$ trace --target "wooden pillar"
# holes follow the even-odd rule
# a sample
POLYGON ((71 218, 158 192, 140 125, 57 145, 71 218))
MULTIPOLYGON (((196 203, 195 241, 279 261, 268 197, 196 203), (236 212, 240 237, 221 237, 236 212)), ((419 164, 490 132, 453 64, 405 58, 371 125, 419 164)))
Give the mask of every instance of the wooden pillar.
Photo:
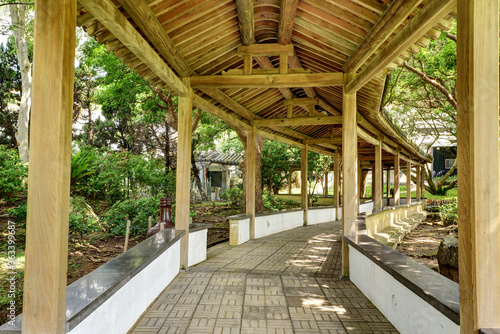
POLYGON ((302 149, 301 156, 301 206, 303 210, 304 208, 303 215, 303 221, 304 225, 307 225, 308 205, 308 160, 307 153, 308 145, 306 144, 304 149, 302 149))
POLYGON ((498 14, 499 0, 458 0, 457 87, 458 104, 457 115, 458 186, 459 251, 460 299, 460 325, 461 333, 477 333, 480 328, 500 328, 500 206, 499 127, 499 84, 498 61, 499 57, 498 14))
POLYGON ((374 182, 374 186, 372 192, 374 192, 373 201, 374 199, 374 210, 381 210, 382 208, 383 185, 382 180, 382 174, 383 170, 382 163, 382 144, 380 141, 380 145, 375 146, 375 154, 374 175, 372 175, 374 182))
POLYGON ((357 191, 358 191, 357 201, 358 205, 357 210, 357 216, 359 213, 359 205, 361 202, 361 201, 363 190, 362 176, 363 172, 362 167, 360 163, 358 163, 358 167, 357 172, 358 170, 357 179, 357 183, 358 187, 357 191))
POLYGON ((340 214, 340 157, 339 153, 336 153, 335 157, 334 166, 334 189, 333 193, 334 199, 334 204, 336 208, 336 220, 339 220, 340 214))
POLYGON ((256 166, 255 162, 256 154, 256 130, 254 126, 253 131, 248 131, 247 136, 246 159, 246 178, 247 176, 246 185, 246 214, 251 216, 250 227, 250 236, 253 240, 255 237, 255 199, 256 187, 255 183, 256 177, 256 166))
POLYGON ((65 333, 68 231, 71 161, 72 121, 76 19, 76 0, 51 1, 47 2, 36 0, 35 33, 30 148, 26 242, 26 262, 24 284, 23 321, 23 333, 65 333))
POLYGON ((175 228, 178 230, 183 230, 187 233, 181 238, 180 262, 181 268, 188 268, 189 246, 189 221, 190 199, 191 163, 192 120, 193 98, 193 91, 190 85, 189 77, 181 79, 188 89, 188 94, 184 97, 179 97, 178 110, 178 132, 177 155, 176 182, 176 217, 175 228))
POLYGON ((386 205, 389 206, 390 206, 390 185, 391 181, 390 174, 391 167, 389 165, 387 168, 387 174, 386 185, 387 191, 386 196, 386 205))
POLYGON ((394 158, 394 206, 398 206, 400 203, 400 186, 399 182, 400 176, 400 154, 398 150, 398 152, 394 158))
POLYGON ((292 194, 292 174, 290 174, 288 178, 288 194, 292 194))
POLYGON ((407 163, 406 180, 406 194, 407 204, 411 204, 411 162, 408 161, 407 163))
MULTIPOLYGON (((357 232, 356 220, 358 211, 359 210, 357 176, 358 176, 357 135, 357 126, 356 117, 357 111, 356 98, 356 94, 347 94, 343 93, 343 124, 342 135, 343 167, 343 212, 342 216, 343 220, 343 229, 342 227, 343 236, 355 236, 357 232)), ((349 276, 349 269, 348 246, 346 242, 342 239, 342 274, 345 278, 349 276)))
POLYGON ((420 178, 421 174, 420 171, 420 167, 418 164, 416 167, 416 201, 419 202, 421 198, 420 196, 421 194, 421 185, 420 178))
POLYGON ((425 197, 425 166, 422 166, 421 169, 421 198, 424 199, 425 197))
POLYGON ((324 180, 323 184, 324 186, 323 188, 324 192, 324 196, 327 197, 328 195, 328 175, 329 171, 327 170, 326 169, 324 176, 324 180))

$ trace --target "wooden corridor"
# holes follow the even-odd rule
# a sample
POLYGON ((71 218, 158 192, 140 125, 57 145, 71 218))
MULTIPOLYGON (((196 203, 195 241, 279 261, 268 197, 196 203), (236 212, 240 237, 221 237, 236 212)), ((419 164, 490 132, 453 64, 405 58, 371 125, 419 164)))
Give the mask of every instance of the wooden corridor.
POLYGON ((230 246, 226 243, 210 248, 207 260, 179 274, 150 307, 129 333, 303 333, 399 333, 390 323, 356 287, 350 280, 340 280, 341 270, 341 221, 295 229, 245 243, 239 246, 230 246))

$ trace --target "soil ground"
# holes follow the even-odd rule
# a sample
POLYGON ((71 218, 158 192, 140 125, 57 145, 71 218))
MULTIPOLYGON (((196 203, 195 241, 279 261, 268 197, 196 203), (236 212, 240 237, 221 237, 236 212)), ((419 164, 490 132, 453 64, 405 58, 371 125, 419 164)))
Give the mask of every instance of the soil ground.
POLYGON ((458 235, 458 230, 457 225, 445 226, 439 218, 435 216, 430 216, 407 235, 402 242, 397 248, 398 251, 418 262, 438 272, 439 272, 438 268, 437 253, 440 242, 444 237, 449 235, 457 237, 458 235))

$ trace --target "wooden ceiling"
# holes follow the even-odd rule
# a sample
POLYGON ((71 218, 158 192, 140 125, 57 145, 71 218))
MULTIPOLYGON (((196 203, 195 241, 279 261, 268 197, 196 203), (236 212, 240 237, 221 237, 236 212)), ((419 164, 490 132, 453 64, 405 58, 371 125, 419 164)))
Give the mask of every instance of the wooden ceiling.
POLYGON ((79 0, 77 23, 136 72, 152 84, 183 94, 179 78, 191 76, 191 85, 195 90, 194 105, 223 119, 235 127, 250 129, 255 125, 259 135, 303 148, 308 143, 308 149, 330 155, 341 151, 342 121, 338 116, 342 114, 343 89, 350 93, 357 92, 358 118, 360 147, 370 148, 381 139, 384 144, 384 151, 390 154, 400 150, 405 158, 417 162, 427 161, 429 157, 403 138, 380 111, 386 76, 406 59, 450 27, 456 0, 203 0, 79 0), (344 73, 349 73, 353 79, 345 81, 344 73))

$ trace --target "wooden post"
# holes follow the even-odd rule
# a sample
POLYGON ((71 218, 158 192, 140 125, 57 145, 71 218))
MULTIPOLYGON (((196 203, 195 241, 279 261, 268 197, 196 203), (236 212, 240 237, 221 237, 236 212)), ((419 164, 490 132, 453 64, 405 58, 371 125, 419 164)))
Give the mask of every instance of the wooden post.
POLYGON ((374 210, 382 210, 382 200, 383 190, 382 175, 383 171, 382 162, 382 145, 381 140, 379 145, 375 146, 375 158, 374 171, 374 175, 372 175, 374 185, 372 191, 374 194, 373 198, 374 204, 374 210))
POLYGON ((422 166, 421 169, 421 198, 424 199, 425 197, 425 166, 422 166))
POLYGON ((24 328, 24 332, 34 333, 43 330, 59 328, 64 325, 67 245, 69 197, 69 178, 71 150, 71 117, 73 86, 73 63, 75 32, 75 16, 71 12, 76 4, 72 1, 65 1, 60 4, 47 6, 36 12, 35 24, 38 30, 35 39, 35 58, 39 66, 34 65, 33 90, 33 109, 31 125, 27 236, 26 247, 25 310, 23 318, 29 325, 24 328), (67 39, 56 44, 52 43, 52 39, 67 39), (41 325, 33 323, 35 315, 41 325), (62 22, 44 21, 58 19, 62 22), (62 21, 69 25, 63 27, 62 21))
POLYGON ((46 1, 36 0, 35 33, 31 123, 30 128, 30 150, 26 239, 26 262, 24 284, 23 311, 23 333, 65 333, 67 267, 68 229, 71 159, 72 121, 76 24, 76 10, 77 4, 76 0, 46 1))
POLYGON ((326 170, 324 174, 324 179, 323 186, 324 194, 325 198, 328 197, 328 170, 326 170))
POLYGON ((500 328, 500 205, 499 126, 499 93, 498 53, 499 47, 498 22, 498 0, 471 0, 458 2, 457 85, 458 106, 457 113, 458 187, 459 250, 460 327, 462 333, 477 333, 480 328, 500 328))
POLYGON ((360 163, 358 163, 357 176, 357 180, 358 190, 357 188, 358 194, 357 199, 358 205, 357 216, 359 213, 359 204, 361 203, 361 199, 363 191, 363 187, 362 178, 363 171, 360 163))
POLYGON ((246 178, 247 176, 246 185, 246 214, 251 216, 250 227, 250 236, 253 240, 255 237, 255 195, 256 187, 255 183, 256 175, 255 161, 256 153, 256 131, 255 126, 252 131, 247 132, 246 162, 246 178))
POLYGON ((386 201, 386 205, 389 206, 390 206, 390 180, 391 182, 390 174, 391 168, 389 165, 387 168, 387 180, 386 178, 387 185, 386 183, 387 190, 386 197, 387 195, 386 201))
POLYGON ((398 150, 398 152, 394 158, 394 206, 399 206, 400 202, 400 186, 399 182, 400 176, 400 154, 398 150))
POLYGON ((187 231, 181 240, 181 257, 180 262, 181 268, 188 268, 189 244, 189 220, 190 198, 191 155, 192 123, 192 111, 193 91, 190 85, 189 77, 181 79, 188 89, 188 93, 186 97, 179 97, 178 110, 178 132, 176 182, 176 216, 175 229, 187 231))
POLYGON ((416 167, 416 201, 419 202, 420 200, 421 190, 420 192, 421 187, 420 176, 420 167, 418 164, 416 167))
POLYGON ((288 194, 292 194, 292 174, 290 174, 288 178, 288 194))
POLYGON ((152 216, 149 216, 148 219, 148 231, 152 226, 152 216))
POLYGON ((407 204, 411 204, 411 162, 408 161, 407 163, 406 180, 406 194, 407 204))
POLYGON ((305 227, 307 225, 308 205, 308 176, 307 178, 308 170, 308 160, 307 153, 308 145, 306 144, 304 149, 302 149, 301 154, 301 206, 303 210, 304 208, 303 215, 303 223, 305 227))
POLYGON ((340 157, 339 153, 336 153, 335 157, 334 168, 334 189, 333 193, 334 199, 334 204, 336 208, 336 220, 339 220, 340 214, 340 157))
MULTIPOLYGON (((343 93, 343 127, 342 131, 343 171, 343 226, 342 230, 343 236, 355 236, 357 232, 356 219, 359 208, 359 204, 357 200, 358 196, 357 173, 358 166, 357 145, 357 125, 356 118, 357 112, 356 97, 356 93, 352 94, 343 93)), ((342 277, 349 277, 349 269, 348 246, 346 242, 342 239, 342 277)))
MULTIPOLYGON (((126 252, 128 248, 129 240, 130 231, 131 221, 129 220, 127 220, 126 227, 126 232, 124 244, 124 251, 122 252, 126 252)), ((160 224, 160 229, 161 231, 161 226, 164 224, 160 224)))

